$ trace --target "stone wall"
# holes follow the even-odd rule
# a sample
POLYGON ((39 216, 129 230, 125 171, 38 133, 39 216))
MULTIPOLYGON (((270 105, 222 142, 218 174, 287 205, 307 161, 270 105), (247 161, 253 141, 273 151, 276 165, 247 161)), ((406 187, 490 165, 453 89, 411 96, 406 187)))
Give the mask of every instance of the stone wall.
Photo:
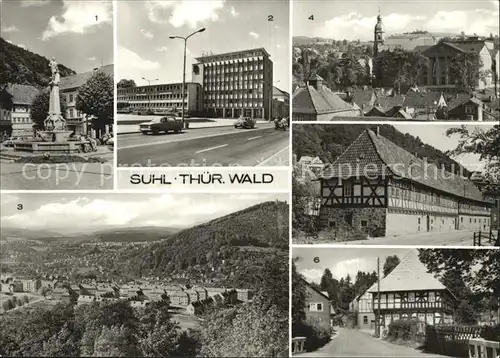
POLYGON ((386 224, 386 208, 339 208, 321 207, 320 214, 320 225, 323 230, 329 228, 338 231, 348 230, 353 228, 363 232, 372 237, 378 237, 385 236, 386 224), (349 215, 352 215, 352 228, 346 220, 349 215))

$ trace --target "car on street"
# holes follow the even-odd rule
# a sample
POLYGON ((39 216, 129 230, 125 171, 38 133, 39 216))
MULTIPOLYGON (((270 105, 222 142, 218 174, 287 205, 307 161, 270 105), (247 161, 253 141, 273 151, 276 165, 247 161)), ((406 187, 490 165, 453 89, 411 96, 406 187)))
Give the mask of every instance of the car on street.
POLYGON ((161 132, 167 133, 169 131, 179 132, 183 130, 184 124, 181 118, 178 118, 173 115, 169 115, 161 117, 152 119, 151 121, 147 122, 140 123, 139 126, 140 131, 144 134, 157 134, 161 132))
POLYGON ((21 137, 11 137, 6 140, 2 142, 2 145, 6 147, 13 147, 15 143, 23 141, 21 137))
POLYGON ((255 120, 249 117, 241 117, 235 122, 234 127, 234 128, 238 128, 249 129, 255 128, 255 120))

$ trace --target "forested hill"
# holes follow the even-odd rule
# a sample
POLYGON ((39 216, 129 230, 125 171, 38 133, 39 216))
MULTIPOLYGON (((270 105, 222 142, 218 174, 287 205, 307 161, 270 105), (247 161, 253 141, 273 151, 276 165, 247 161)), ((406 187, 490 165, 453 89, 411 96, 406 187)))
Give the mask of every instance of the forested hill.
POLYGON ((124 271, 131 276, 153 274, 157 276, 184 275, 188 277, 216 277, 249 283, 254 275, 262 268, 263 262, 273 254, 288 253, 289 239, 289 211, 287 203, 277 201, 262 203, 200 225, 180 231, 159 243, 152 244, 133 252, 124 254, 128 257, 123 257, 124 271))
MULTIPOLYGON (((12 83, 30 85, 37 87, 45 87, 50 83, 51 71, 49 67, 49 59, 10 43, 0 37, 0 84, 12 83)), ((61 77, 75 74, 76 72, 59 63, 59 69, 61 77)))
MULTIPOLYGON (((440 167, 444 165, 447 170, 451 172, 452 164, 455 169, 455 173, 459 171, 460 165, 441 151, 428 144, 423 143, 420 138, 407 134, 401 132, 391 125, 355 124, 357 125, 338 125, 332 126, 326 125, 306 125, 294 126, 293 131, 293 140, 294 152, 297 156, 297 159, 304 155, 320 157, 324 162, 333 163, 340 154, 358 137, 360 133, 366 129, 371 129, 375 132, 378 125, 381 135, 413 154, 417 153, 419 158, 427 158, 428 162, 436 164, 440 167)), ((464 167, 464 175, 470 174, 464 167)))

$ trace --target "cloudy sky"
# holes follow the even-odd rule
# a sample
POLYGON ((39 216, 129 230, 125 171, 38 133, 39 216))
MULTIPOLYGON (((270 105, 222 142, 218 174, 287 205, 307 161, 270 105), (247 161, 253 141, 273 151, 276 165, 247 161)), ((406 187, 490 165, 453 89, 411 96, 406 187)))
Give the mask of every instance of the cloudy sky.
POLYGON ((289 5, 287 0, 252 1, 248 0, 186 0, 182 1, 118 1, 117 10, 118 44, 117 75, 118 79, 134 79, 138 85, 147 85, 142 77, 149 79, 160 79, 156 83, 182 82, 183 50, 184 42, 178 39, 172 40, 168 36, 186 36, 205 26, 206 31, 195 35, 188 40, 186 67, 186 81, 191 80, 191 65, 196 57, 208 52, 221 53, 264 47, 271 56, 274 66, 274 82, 277 87, 289 91, 289 5), (273 16, 273 21, 268 21, 269 14, 273 16))
POLYGON ((335 1, 309 0, 293 0, 293 36, 323 37, 339 40, 359 40, 364 41, 373 40, 373 30, 377 20, 376 18, 380 9, 387 36, 396 33, 411 32, 417 29, 426 30, 432 32, 449 32, 459 34, 463 31, 471 35, 475 33, 479 35, 499 34, 499 0, 491 0, 459 1, 441 0, 427 0, 413 1, 387 0, 383 1, 363 0, 335 1), (315 16, 313 21, 308 19, 311 15, 315 16))
POLYGON ((330 269, 334 278, 339 280, 349 274, 354 278, 358 271, 372 272, 377 270, 377 257, 380 257, 381 267, 381 271, 386 257, 397 255, 401 261, 405 255, 412 251, 417 251, 416 249, 396 248, 346 248, 342 247, 330 248, 299 247, 301 248, 293 248, 292 255, 299 258, 298 262, 296 263, 298 271, 310 282, 314 282, 319 283, 326 268, 330 269), (320 262, 316 262, 318 258, 320 262))
MULTIPOLYGON (((440 125, 442 124, 434 125, 398 125, 400 124, 394 126, 395 128, 403 133, 408 133, 416 137, 418 136, 423 142, 432 146, 444 152, 455 149, 460 139, 460 135, 456 134, 450 137, 445 136, 447 129, 458 126, 440 125)), ((470 171, 481 170, 482 164, 479 160, 479 155, 470 154, 467 154, 452 158, 470 171)), ((488 130, 494 126, 492 125, 471 126, 466 126, 469 130, 471 132, 478 128, 482 130, 488 130)))
POLYGON ((63 233, 67 232, 112 227, 156 226, 181 228, 190 226, 226 215, 262 202, 278 200, 283 201, 288 201, 288 194, 161 194, 122 194, 116 193, 108 194, 104 193, 96 194, 9 194, 3 193, 1 197, 1 225, 7 227, 34 229, 44 229, 63 233), (23 210, 18 210, 19 203, 23 206, 23 210))
POLYGON ((2 1, 1 36, 7 41, 47 58, 56 57, 56 61, 78 72, 85 72, 99 66, 102 60, 104 65, 113 63, 113 9, 111 1, 43 0, 28 1, 24 0, 2 1))

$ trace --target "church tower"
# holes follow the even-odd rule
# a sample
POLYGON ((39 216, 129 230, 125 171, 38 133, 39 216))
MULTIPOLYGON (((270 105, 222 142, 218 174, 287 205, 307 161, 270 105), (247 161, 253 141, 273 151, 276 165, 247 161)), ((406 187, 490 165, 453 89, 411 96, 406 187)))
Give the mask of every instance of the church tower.
POLYGON ((375 25, 374 32, 374 45, 373 49, 374 53, 374 57, 378 57, 377 56, 379 52, 379 46, 384 44, 384 28, 382 22, 382 18, 380 14, 380 10, 379 9, 379 14, 377 17, 377 24, 375 25))

